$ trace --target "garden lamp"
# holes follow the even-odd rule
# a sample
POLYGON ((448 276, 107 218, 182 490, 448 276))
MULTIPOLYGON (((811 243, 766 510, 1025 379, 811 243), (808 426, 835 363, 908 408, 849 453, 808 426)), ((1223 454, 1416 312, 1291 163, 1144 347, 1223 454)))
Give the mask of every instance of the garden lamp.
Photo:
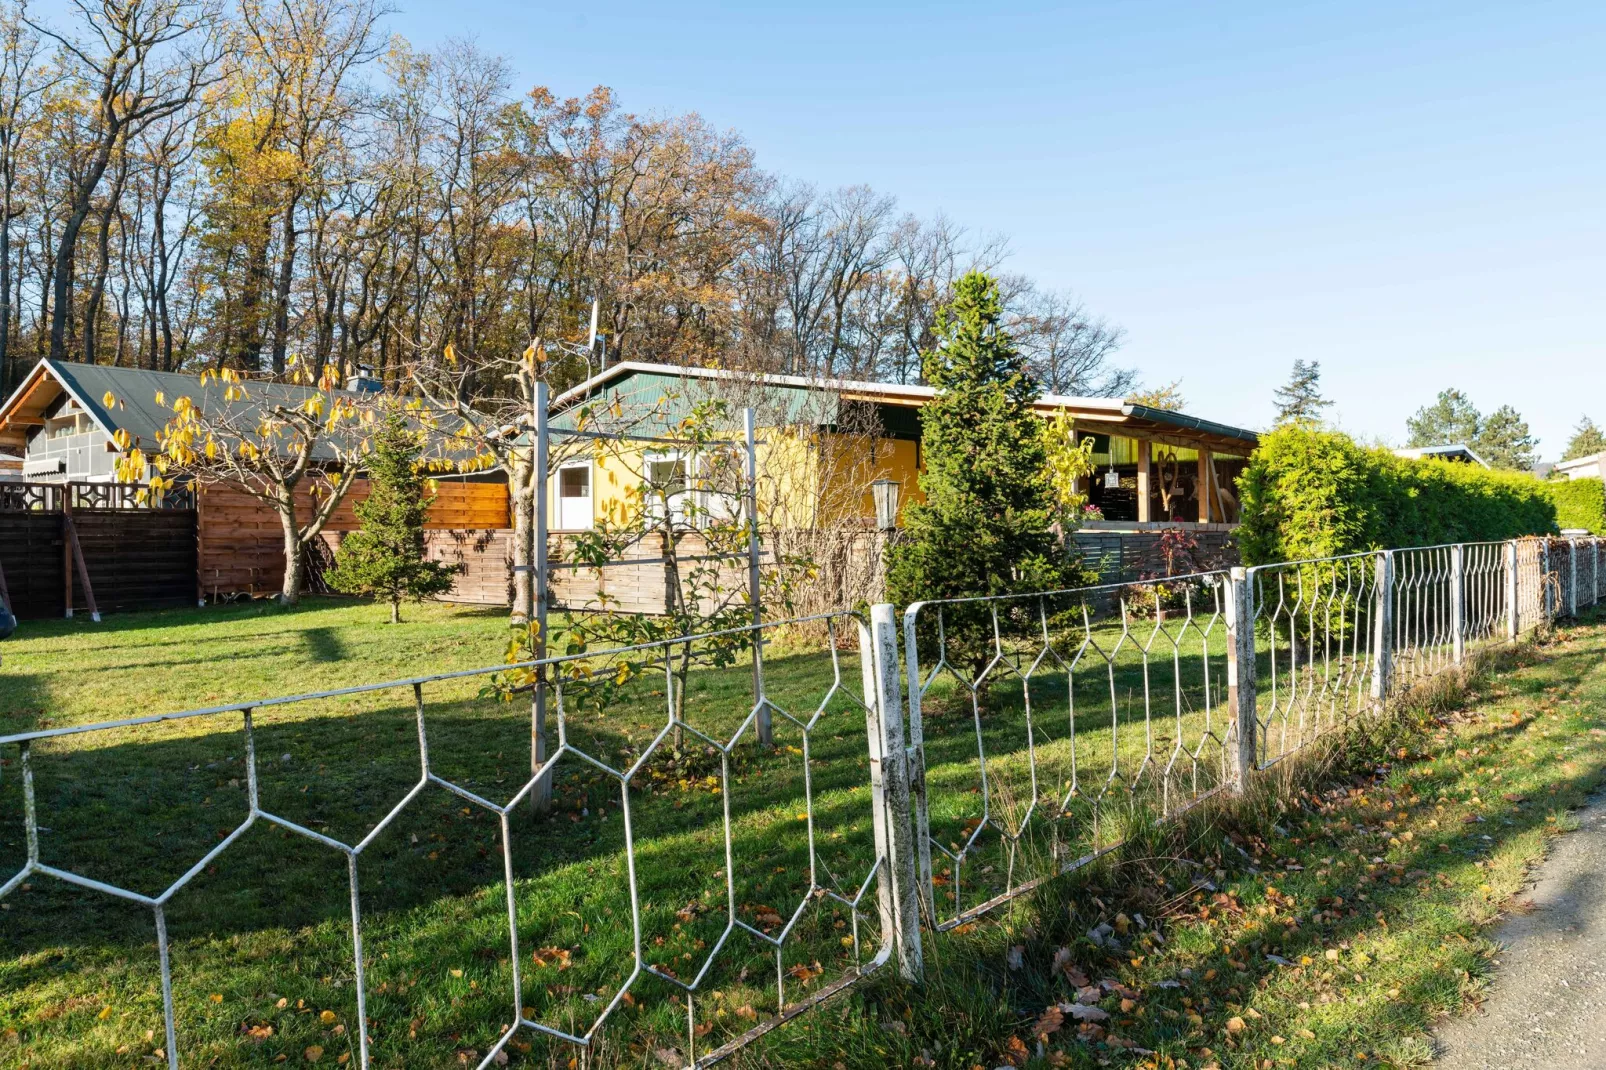
POLYGON ((884 532, 895 529, 898 513, 900 482, 883 478, 874 481, 870 484, 873 496, 876 515, 877 529, 884 532))

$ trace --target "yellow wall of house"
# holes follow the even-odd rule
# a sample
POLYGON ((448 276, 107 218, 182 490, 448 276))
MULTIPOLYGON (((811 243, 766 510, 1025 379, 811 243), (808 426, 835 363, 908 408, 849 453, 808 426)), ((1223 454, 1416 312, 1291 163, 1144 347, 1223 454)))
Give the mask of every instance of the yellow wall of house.
MULTIPOLYGON (((882 477, 900 482, 900 507, 924 499, 918 488, 919 445, 911 441, 800 433, 790 429, 768 428, 759 431, 760 510, 767 523, 789 528, 872 525, 875 513, 871 482, 882 477)), ((562 464, 590 463, 592 523, 611 517, 617 524, 636 508, 634 491, 641 484, 647 455, 664 451, 648 445, 610 443, 605 449, 565 459, 562 464)), ((559 476, 553 475, 548 490, 549 529, 563 531, 559 476)))

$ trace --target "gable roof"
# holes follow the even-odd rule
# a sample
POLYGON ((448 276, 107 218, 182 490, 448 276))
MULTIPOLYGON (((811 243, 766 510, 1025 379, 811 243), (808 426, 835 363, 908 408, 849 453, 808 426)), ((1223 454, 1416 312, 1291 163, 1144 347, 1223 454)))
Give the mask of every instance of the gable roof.
MULTIPOLYGON (((0 445, 24 446, 29 428, 36 425, 45 410, 65 392, 109 436, 123 429, 148 452, 157 449, 157 434, 165 428, 172 412, 154 401, 159 391, 170 400, 187 395, 203 410, 212 405, 262 406, 283 404, 291 408, 322 392, 314 387, 246 379, 247 399, 234 402, 223 401, 224 384, 212 382, 202 386, 197 375, 59 361, 48 359, 40 360, 0 408, 0 445), (108 392, 117 400, 111 407, 103 403, 108 392)), ((334 460, 338 453, 321 442, 314 452, 316 460, 334 460)), ((335 396, 372 397, 361 393, 339 390, 335 396)))
MULTIPOLYGON (((555 415, 611 388, 622 393, 625 381, 638 376, 706 383, 748 384, 780 390, 828 392, 843 400, 864 401, 918 408, 936 397, 937 391, 931 386, 752 372, 625 360, 557 396, 550 405, 555 415)), ((1201 444, 1213 449, 1246 454, 1259 444, 1257 432, 1185 414, 1131 403, 1121 399, 1045 394, 1034 401, 1034 409, 1044 416, 1067 411, 1081 428, 1100 433, 1152 439, 1190 447, 1201 444)))

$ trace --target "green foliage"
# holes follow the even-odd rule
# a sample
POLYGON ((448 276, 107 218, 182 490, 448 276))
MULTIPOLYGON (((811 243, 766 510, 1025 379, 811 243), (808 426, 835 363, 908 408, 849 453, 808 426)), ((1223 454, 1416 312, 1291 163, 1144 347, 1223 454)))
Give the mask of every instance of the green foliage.
POLYGON ((1416 546, 1471 540, 1499 540, 1556 530, 1556 511, 1548 485, 1526 474, 1490 471, 1475 465, 1400 458, 1383 449, 1365 449, 1341 433, 1290 425, 1264 436, 1239 482, 1244 514, 1238 541, 1246 563, 1253 564, 1324 557, 1378 548, 1416 546))
POLYGON ((1595 535, 1606 535, 1606 484, 1598 477, 1549 482, 1546 486, 1555 508, 1559 527, 1565 529, 1586 529, 1595 535))
POLYGON ((1478 436, 1482 420, 1480 412, 1467 396, 1457 389, 1451 388, 1440 392, 1434 405, 1422 407, 1407 421, 1407 447, 1424 447, 1458 444, 1472 446, 1478 436))
POLYGON ((392 623, 399 621, 399 604, 405 596, 416 601, 450 590, 457 567, 425 559, 423 518, 433 500, 419 462, 423 436, 410 429, 403 415, 392 413, 376 432, 367 465, 370 492, 367 498, 353 506, 362 528, 348 535, 337 550, 335 566, 325 574, 326 583, 339 592, 380 596, 390 602, 392 623))
POLYGON ((1606 434, 1587 416, 1583 416, 1580 420, 1563 454, 1562 460, 1567 461, 1589 456, 1606 451, 1606 434))
POLYGON ((1494 468, 1518 471, 1529 471, 1537 461, 1537 443, 1527 423, 1511 405, 1504 405, 1487 416, 1483 415, 1465 394, 1453 388, 1440 392, 1434 405, 1420 408, 1407 422, 1408 447, 1463 444, 1469 446, 1494 468))
POLYGON ((1275 389, 1274 394, 1278 408, 1276 425, 1293 424, 1314 425, 1322 422, 1324 410, 1333 403, 1320 395, 1320 362, 1295 359, 1288 385, 1275 389))
POLYGON ((1056 508, 1045 471, 1049 457, 1042 423, 1030 408, 1038 386, 1026 373, 1024 358, 1001 325, 1002 305, 996 280, 974 270, 958 281, 952 302, 941 310, 937 324, 938 347, 924 356, 924 375, 938 394, 921 412, 923 452, 928 465, 919 482, 927 500, 906 507, 904 533, 888 554, 888 598, 900 605, 922 600, 1049 590, 1082 584, 1085 577, 1052 528, 1056 508))
POLYGON ((1473 445, 1481 457, 1496 469, 1527 472, 1532 469, 1537 461, 1537 439, 1532 435, 1528 424, 1511 405, 1503 405, 1486 418, 1473 445))

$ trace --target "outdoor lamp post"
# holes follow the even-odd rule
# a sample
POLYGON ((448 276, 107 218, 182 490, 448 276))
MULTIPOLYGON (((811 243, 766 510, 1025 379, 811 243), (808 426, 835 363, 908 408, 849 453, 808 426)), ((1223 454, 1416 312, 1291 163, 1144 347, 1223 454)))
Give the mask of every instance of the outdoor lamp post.
POLYGON ((883 532, 895 530, 898 512, 900 483, 894 480, 882 478, 874 481, 870 484, 875 506, 877 530, 883 532))

